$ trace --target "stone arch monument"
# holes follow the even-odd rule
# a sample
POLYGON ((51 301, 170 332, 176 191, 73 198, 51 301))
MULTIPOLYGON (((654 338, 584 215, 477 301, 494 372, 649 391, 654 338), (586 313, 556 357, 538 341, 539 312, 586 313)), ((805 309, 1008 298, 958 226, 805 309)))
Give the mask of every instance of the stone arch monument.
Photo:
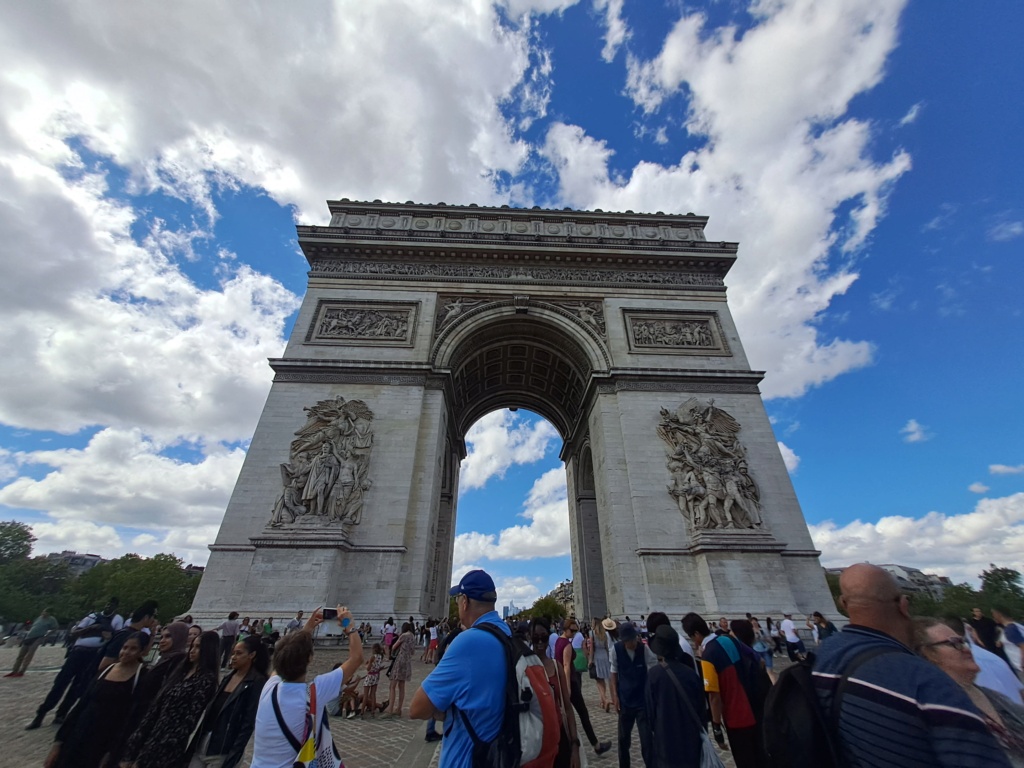
POLYGON ((193 606, 194 615, 287 615, 297 609, 346 599, 360 619, 446 614, 460 468, 467 428, 486 413, 501 407, 524 407, 547 418, 561 434, 567 476, 576 606, 583 616, 636 616, 660 609, 676 616, 692 609, 709 615, 832 609, 832 599, 758 391, 762 373, 750 370, 727 305, 724 277, 736 258, 737 244, 705 240, 703 216, 349 202, 330 202, 330 226, 298 226, 299 243, 310 265, 308 291, 283 357, 269 361, 276 375, 193 606))

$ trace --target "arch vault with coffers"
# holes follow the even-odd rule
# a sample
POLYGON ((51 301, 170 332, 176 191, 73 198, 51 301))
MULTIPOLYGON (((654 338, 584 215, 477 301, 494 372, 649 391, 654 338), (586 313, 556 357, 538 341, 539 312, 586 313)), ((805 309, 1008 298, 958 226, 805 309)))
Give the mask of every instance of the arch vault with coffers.
POLYGON ((284 615, 304 606, 346 601, 361 618, 444 615, 452 564, 459 468, 468 427, 488 412, 504 407, 529 409, 549 420, 563 437, 577 611, 585 616, 636 616, 654 610, 723 614, 824 610, 833 603, 758 391, 761 374, 750 370, 728 308, 723 278, 736 258, 737 244, 706 241, 702 216, 332 201, 330 226, 299 226, 299 243, 310 264, 308 291, 283 357, 270 361, 276 375, 194 603, 193 615, 284 615))

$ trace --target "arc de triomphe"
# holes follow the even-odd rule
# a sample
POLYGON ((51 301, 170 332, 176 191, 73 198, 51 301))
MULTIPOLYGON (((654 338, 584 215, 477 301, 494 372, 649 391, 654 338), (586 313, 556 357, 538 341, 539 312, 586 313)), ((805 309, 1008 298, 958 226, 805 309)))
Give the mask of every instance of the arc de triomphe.
POLYGON ((704 239, 705 216, 349 202, 330 202, 330 226, 298 226, 299 243, 310 264, 308 290, 283 358, 270 360, 275 378, 193 605, 195 615, 279 615, 344 598, 359 618, 446 615, 463 436, 476 419, 502 406, 527 408, 547 418, 563 436, 577 610, 583 616, 636 616, 650 612, 724 614, 831 611, 832 603, 818 559, 759 394, 760 372, 750 370, 728 307, 723 279, 736 258, 737 244, 704 239))

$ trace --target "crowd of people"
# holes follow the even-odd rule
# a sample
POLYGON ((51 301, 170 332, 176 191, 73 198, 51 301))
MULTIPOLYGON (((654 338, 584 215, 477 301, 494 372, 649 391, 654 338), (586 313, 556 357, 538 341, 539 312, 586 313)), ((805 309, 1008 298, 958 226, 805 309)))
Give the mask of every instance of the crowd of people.
MULTIPOLYGON (((272 620, 240 619, 236 611, 205 631, 188 616, 160 625, 156 601, 146 601, 123 619, 115 598, 71 627, 66 659, 27 729, 38 729, 54 707, 56 732, 43 764, 48 768, 234 768, 253 740, 253 768, 285 768, 317 752, 319 766, 340 765, 329 717, 396 718, 409 717, 426 721, 426 741, 441 741, 440 768, 471 768, 477 751, 497 736, 505 714, 507 673, 502 637, 540 659, 558 727, 531 768, 581 766, 584 737, 594 758, 617 748, 618 765, 630 768, 634 735, 645 767, 700 766, 716 748, 730 751, 736 768, 766 768, 781 765, 771 751, 773 659, 782 654, 811 672, 822 721, 832 724, 836 748, 845 764, 857 767, 1024 766, 1024 685, 1014 664, 1024 647, 1024 629, 1005 608, 963 619, 914 617, 891 574, 864 563, 844 570, 840 584, 849 624, 840 630, 819 611, 798 623, 792 616, 707 619, 691 612, 674 623, 663 611, 626 619, 502 621, 494 609, 497 596, 493 581, 483 570, 470 571, 452 588, 459 619, 354 624, 349 609, 339 605, 333 614, 348 645, 348 657, 329 672, 307 679, 324 611, 300 612, 276 629, 272 620), (583 692, 585 678, 594 681, 600 708, 617 719, 616 744, 597 738, 583 692), (418 691, 407 691, 417 661, 432 667, 418 691), (364 655, 362 641, 380 637, 364 655)), ((10 678, 23 675, 41 638, 55 628, 47 610, 28 629, 10 678)))

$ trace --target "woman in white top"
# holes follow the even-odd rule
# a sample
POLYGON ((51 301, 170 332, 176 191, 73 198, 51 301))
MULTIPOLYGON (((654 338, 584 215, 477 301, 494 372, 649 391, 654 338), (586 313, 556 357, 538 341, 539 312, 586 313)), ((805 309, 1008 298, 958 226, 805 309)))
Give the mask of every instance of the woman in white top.
MULTIPOLYGON (((317 609, 310 616, 303 629, 289 634, 278 642, 273 659, 274 675, 268 680, 261 693, 256 719, 254 749, 251 768, 291 768, 294 764, 299 745, 304 741, 308 700, 307 671, 313 657, 313 643, 312 632, 323 620, 322 609, 317 609), (280 723, 274 706, 275 700, 281 716, 280 723)), ((317 711, 316 718, 318 745, 332 737, 325 716, 326 704, 340 695, 344 680, 353 676, 363 662, 361 641, 351 621, 351 612, 340 604, 337 608, 338 623, 342 625, 349 642, 349 658, 333 671, 316 677, 311 684, 316 690, 317 711)))

